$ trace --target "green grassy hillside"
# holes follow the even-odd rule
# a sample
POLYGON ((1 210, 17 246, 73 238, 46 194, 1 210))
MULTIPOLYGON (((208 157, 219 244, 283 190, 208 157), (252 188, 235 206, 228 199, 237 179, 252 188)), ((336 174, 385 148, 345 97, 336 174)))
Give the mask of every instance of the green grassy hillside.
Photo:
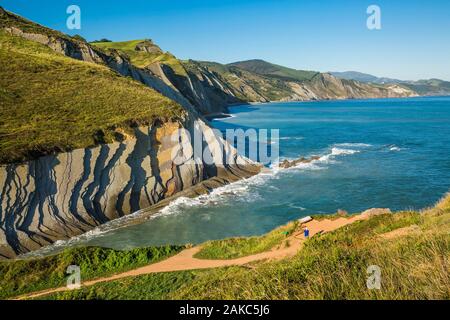
POLYGON ((346 72, 332 72, 331 74, 341 79, 354 80, 361 82, 368 83, 386 84, 390 84, 394 83, 410 89, 414 91, 420 95, 450 95, 450 82, 438 79, 433 79, 414 81, 403 81, 401 80, 383 77, 378 77, 368 74, 352 71, 348 71, 346 72))
POLYGON ((6 261, 0 262, 0 299, 2 299, 27 293, 66 285, 67 271, 68 266, 73 265, 80 266, 81 276, 84 281, 90 279, 122 272, 155 262, 168 257, 185 248, 181 246, 166 246, 120 251, 102 248, 86 247, 68 249, 59 254, 43 258, 37 259, 14 261, 6 261))
POLYGON ((342 99, 370 97, 371 98, 392 96, 390 97, 413 95, 415 93, 405 88, 404 92, 399 94, 390 87, 379 84, 368 84, 350 80, 338 79, 329 74, 307 71, 296 70, 276 65, 260 60, 250 60, 248 61, 240 62, 224 65, 212 62, 199 61, 195 62, 189 61, 189 65, 195 66, 198 65, 211 71, 221 78, 228 88, 232 91, 234 95, 242 101, 253 102, 288 101, 296 101, 330 99, 342 99))
POLYGON ((5 163, 21 161, 49 153, 93 146, 99 143, 110 142, 121 138, 117 128, 132 133, 132 126, 151 123, 155 118, 170 118, 180 116, 183 111, 180 106, 151 89, 135 81, 123 77, 106 67, 76 60, 57 54, 45 46, 9 34, 0 29, 0 63, 1 67, 0 88, 0 163, 5 163))

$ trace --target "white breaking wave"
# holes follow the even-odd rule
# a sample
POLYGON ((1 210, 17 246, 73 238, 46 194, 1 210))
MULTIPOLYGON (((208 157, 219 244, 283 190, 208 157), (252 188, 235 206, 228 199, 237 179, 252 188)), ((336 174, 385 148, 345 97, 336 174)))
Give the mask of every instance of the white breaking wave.
POLYGON ((307 210, 307 209, 301 206, 299 206, 292 204, 287 205, 291 208, 301 210, 299 211, 303 211, 307 210))
POLYGON ((264 172, 249 178, 232 183, 215 189, 209 193, 195 198, 179 197, 158 212, 149 217, 149 219, 181 213, 187 208, 212 205, 217 205, 230 203, 231 198, 234 202, 238 201, 253 202, 259 200, 260 196, 254 187, 266 185, 268 180, 277 179, 279 173, 293 169, 312 170, 320 170, 327 169, 319 164, 329 164, 335 157, 355 154, 361 152, 357 150, 333 147, 330 153, 308 163, 301 163, 294 167, 287 169, 280 169, 277 165, 273 165, 270 171, 267 170, 264 172))
POLYGON ((110 232, 121 228, 122 227, 126 226, 128 222, 140 217, 146 209, 144 209, 120 218, 115 219, 97 227, 78 236, 72 237, 66 240, 57 240, 52 244, 19 256, 19 258, 28 258, 39 257, 54 253, 64 248, 69 247, 75 246, 89 240, 106 234, 110 232))
MULTIPOLYGON (((332 147, 330 152, 326 154, 321 156, 317 160, 313 160, 307 163, 300 163, 292 168, 284 169, 287 170, 295 169, 310 170, 322 170, 328 168, 323 165, 336 163, 335 159, 338 157, 356 154, 362 152, 359 150, 344 148, 342 146, 351 146, 356 147, 356 145, 360 147, 367 147, 372 146, 366 144, 352 144, 348 143, 346 144, 337 144, 332 147)), ((289 161, 293 161, 292 159, 289 161)))
POLYGON ((361 152, 359 150, 347 149, 336 148, 332 148, 331 151, 331 155, 334 156, 349 155, 361 152))
POLYGON ((404 149, 395 145, 392 145, 388 146, 389 150, 392 151, 396 152, 404 150, 404 149))
POLYGON ((210 193, 198 196, 196 198, 180 197, 176 199, 158 212, 150 217, 151 219, 163 216, 171 215, 182 212, 185 208, 214 205, 229 203, 231 199, 238 201, 253 202, 259 199, 259 194, 251 192, 250 187, 264 184, 266 179, 271 176, 268 174, 260 174, 253 177, 233 183, 214 189, 210 193))
POLYGON ((308 163, 301 163, 291 168, 285 169, 288 170, 292 169, 311 170, 323 170, 327 168, 325 167, 319 166, 320 160, 315 160, 308 163))
POLYGON ((306 138, 303 137, 280 137, 279 140, 302 140, 306 138))
POLYGON ((332 150, 331 155, 333 156, 346 155, 350 155, 361 152, 358 150, 349 149, 345 149, 334 147, 332 150))
POLYGON ((371 144, 359 143, 341 143, 339 144, 335 144, 336 147, 343 147, 343 148, 347 147, 352 148, 352 147, 357 148, 367 148, 372 146, 371 144))
POLYGON ((331 153, 328 154, 321 157, 316 161, 327 163, 331 162, 338 156, 352 155, 360 152, 359 150, 347 149, 346 149, 334 147, 331 149, 331 153))

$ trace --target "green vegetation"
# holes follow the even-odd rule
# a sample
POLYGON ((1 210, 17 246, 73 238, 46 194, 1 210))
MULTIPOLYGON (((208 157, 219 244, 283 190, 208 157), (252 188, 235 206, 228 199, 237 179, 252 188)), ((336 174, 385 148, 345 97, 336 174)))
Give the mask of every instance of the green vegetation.
POLYGON ((92 42, 93 45, 104 50, 116 50, 122 52, 128 56, 132 64, 140 68, 144 68, 158 62, 171 68, 174 72, 176 74, 180 76, 188 76, 182 64, 175 56, 168 52, 164 52, 150 40, 131 40, 133 41, 117 42, 92 42), (136 49, 138 45, 144 45, 147 50, 145 51, 140 51, 136 49))
POLYGON ((114 299, 133 300, 160 300, 169 299, 170 295, 184 285, 193 281, 199 273, 195 271, 188 271, 184 272, 180 272, 153 274, 136 277, 126 278, 111 282, 100 283, 91 287, 84 287, 79 290, 56 293, 45 297, 39 298, 39 300, 110 300, 114 299))
MULTIPOLYGON (((140 43, 144 42, 145 40, 129 40, 131 41, 117 42, 108 41, 102 42, 92 42, 93 45, 94 43, 96 47, 99 47, 103 49, 112 49, 124 51, 124 52, 135 51, 136 46, 140 43)), ((154 48, 157 48, 156 44, 154 48)), ((149 43, 150 41, 147 40, 149 43)))
MULTIPOLYGON (((55 294, 47 297, 53 299, 450 299, 449 253, 450 249, 450 195, 435 207, 421 213, 415 212, 404 212, 373 217, 368 220, 356 222, 333 232, 314 237, 306 242, 301 251, 293 258, 275 262, 257 263, 252 268, 234 267, 202 271, 176 272, 165 274, 155 274, 99 284, 81 290, 55 294), (366 288, 367 268, 371 265, 378 265, 381 269, 381 290, 370 290, 366 288), (414 232, 402 234, 403 227, 417 226, 414 232), (398 229, 398 236, 391 238, 382 235, 398 229)), ((234 240, 225 240, 230 242, 229 247, 233 247, 234 240)))
POLYGON ((99 40, 95 40, 91 42, 92 44, 106 42, 111 42, 113 41, 106 38, 103 38, 99 40))
POLYGON ((292 234, 296 229, 298 225, 297 221, 276 229, 267 234, 260 237, 238 238, 234 238, 216 241, 210 241, 204 244, 201 251, 196 254, 195 258, 206 259, 232 259, 259 253, 270 250, 271 249, 278 245, 282 245, 284 240, 292 234))
POLYGON ((126 271, 161 260, 181 251, 185 247, 177 246, 164 246, 129 250, 127 251, 119 251, 111 249, 92 247, 84 247, 69 249, 59 254, 43 258, 28 260, 21 260, 0 262, 0 299, 21 295, 22 294, 66 285, 67 273, 67 267, 71 265, 76 265, 80 267, 82 281, 126 271))
POLYGON ((210 271, 209 274, 184 287, 175 294, 175 298, 218 299, 340 299, 450 299, 449 289, 448 260, 449 240, 446 234, 401 237, 403 238, 390 241, 386 240, 371 241, 365 237, 358 237, 350 227, 346 232, 352 232, 351 236, 346 235, 343 230, 313 239, 302 249, 295 259, 261 265, 254 271, 237 268, 210 271), (382 271, 382 290, 368 290, 366 286, 367 275, 366 270, 369 265, 378 265, 382 271), (219 281, 225 277, 228 281, 219 281))
POLYGON ((2 68, 2 76, 0 80, 0 163, 18 162, 46 154, 94 146, 100 143, 107 143, 123 138, 121 132, 134 133, 133 127, 152 123, 156 119, 175 119, 183 113, 183 109, 178 104, 136 81, 123 77, 104 66, 83 62, 60 55, 43 45, 0 31, 0 64, 2 68))
POLYGON ((329 220, 333 220, 341 218, 348 218, 354 215, 355 214, 350 214, 345 211, 340 212, 340 209, 337 213, 331 214, 315 214, 310 216, 315 220, 323 220, 327 219, 329 220))
POLYGON ((262 60, 249 60, 247 61, 238 62, 227 65, 229 66, 233 66, 247 71, 266 76, 271 77, 277 78, 282 80, 293 81, 308 81, 313 79, 318 73, 318 72, 311 71, 297 70, 270 63, 262 60))
POLYGON ((83 42, 87 42, 85 38, 84 39, 81 35, 75 34, 77 35, 72 36, 72 40, 73 39, 83 42))

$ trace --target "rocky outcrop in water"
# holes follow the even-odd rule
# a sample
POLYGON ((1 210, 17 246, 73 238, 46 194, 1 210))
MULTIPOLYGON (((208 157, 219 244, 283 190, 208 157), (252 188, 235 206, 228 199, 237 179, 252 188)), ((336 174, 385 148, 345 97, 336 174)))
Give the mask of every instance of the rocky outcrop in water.
POLYGON ((314 156, 308 159, 303 157, 302 157, 298 159, 294 160, 291 161, 287 160, 282 161, 279 165, 280 168, 286 169, 298 166, 298 165, 303 164, 311 163, 311 162, 319 160, 322 157, 318 156, 314 156))

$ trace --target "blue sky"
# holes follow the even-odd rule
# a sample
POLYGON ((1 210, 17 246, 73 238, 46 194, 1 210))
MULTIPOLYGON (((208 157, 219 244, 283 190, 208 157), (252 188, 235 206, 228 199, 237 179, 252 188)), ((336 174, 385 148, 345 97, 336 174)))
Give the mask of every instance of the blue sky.
POLYGON ((241 1, 191 0, 130 0, 126 1, 100 0, 0 0, 0 5, 7 9, 39 23, 66 33, 73 34, 66 26, 66 10, 69 5, 76 4, 81 8, 82 29, 76 32, 91 41, 105 37, 116 41, 147 38, 151 38, 164 49, 183 59, 209 60, 224 63, 257 58, 294 68, 321 71, 340 71, 355 70, 381 76, 414 80, 426 78, 438 78, 450 80, 450 1, 446 0, 318 0, 314 1, 290 0, 245 0, 241 1), (368 30, 366 26, 366 8, 372 4, 380 5, 382 16, 382 30, 368 30))

